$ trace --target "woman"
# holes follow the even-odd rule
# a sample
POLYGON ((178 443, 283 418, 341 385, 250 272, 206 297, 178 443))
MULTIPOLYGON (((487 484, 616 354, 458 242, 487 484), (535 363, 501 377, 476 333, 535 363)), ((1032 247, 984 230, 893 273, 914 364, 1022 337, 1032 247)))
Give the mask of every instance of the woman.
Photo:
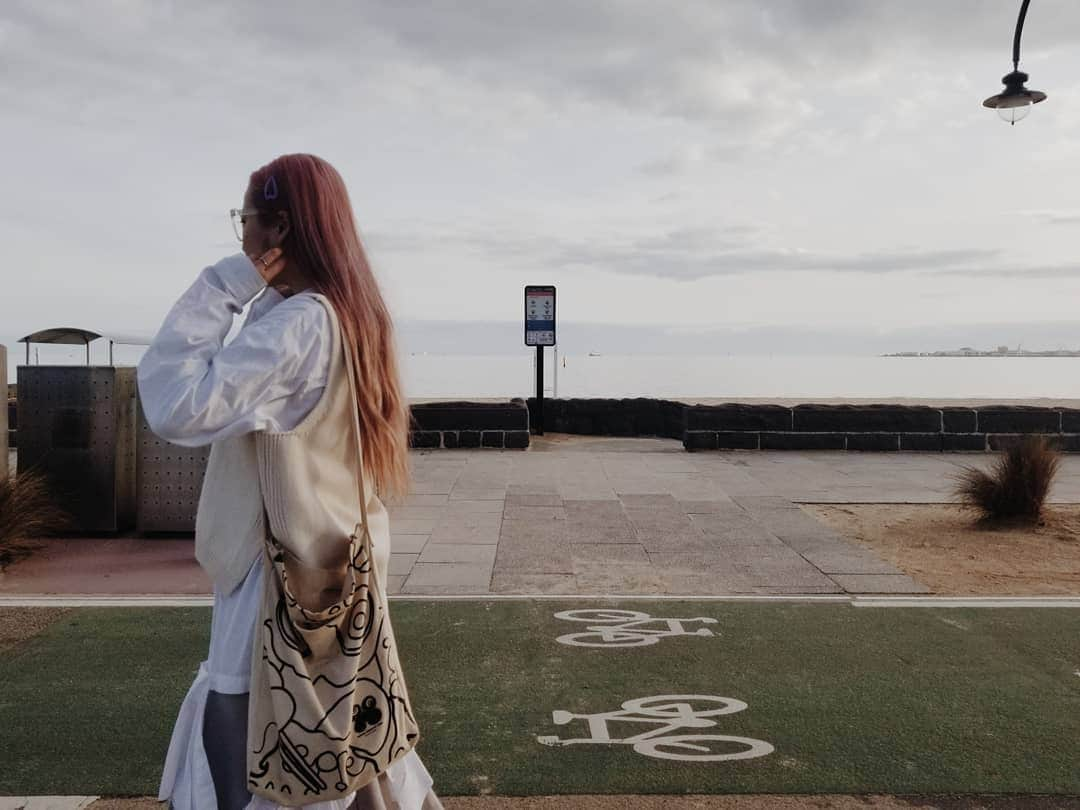
MULTIPOLYGON (((231 212, 244 251, 207 268, 172 308, 137 369, 140 399, 149 427, 164 440, 183 446, 212 445, 196 521, 196 556, 215 584, 209 655, 183 703, 167 755, 159 796, 177 810, 272 810, 276 803, 249 793, 247 758, 248 695, 263 586, 270 575, 263 548, 265 532, 285 532, 289 511, 347 509, 344 526, 356 520, 357 473, 364 471, 368 520, 378 581, 385 584, 389 558, 389 520, 379 496, 404 496, 408 486, 408 404, 400 388, 390 317, 361 245, 343 181, 330 164, 309 154, 283 156, 252 173, 241 210, 231 212), (256 437, 318 434, 312 423, 342 449, 340 475, 325 476, 326 464, 312 481, 296 480, 277 519, 264 511, 256 437), (362 437, 362 468, 355 452, 327 417, 354 422, 358 413, 362 437), (342 385, 347 354, 338 335, 351 345, 359 387, 356 402, 342 385), (247 320, 232 342, 223 346, 234 317, 254 298, 247 320), (345 402, 349 412, 330 413, 334 402, 345 402)), ((306 805, 317 810, 440 810, 430 777, 415 751, 410 751, 354 794, 306 805)))

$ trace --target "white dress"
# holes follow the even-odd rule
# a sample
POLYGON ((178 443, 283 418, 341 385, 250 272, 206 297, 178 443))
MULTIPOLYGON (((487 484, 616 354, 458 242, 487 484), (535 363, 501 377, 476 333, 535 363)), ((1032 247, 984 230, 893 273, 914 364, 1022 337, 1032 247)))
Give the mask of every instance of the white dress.
MULTIPOLYGON (((207 268, 171 309, 137 369, 140 399, 150 427, 162 438, 183 446, 203 446, 218 440, 257 430, 287 431, 298 425, 318 401, 328 379, 331 348, 330 321, 321 304, 303 292, 286 299, 267 285, 248 258, 239 253, 207 268), (236 314, 260 291, 242 328, 227 346, 223 345, 236 314)), ((248 692, 252 646, 261 595, 263 568, 258 557, 241 584, 229 594, 215 588, 209 652, 181 706, 164 765, 158 800, 171 802, 175 810, 217 810, 216 792, 203 743, 203 721, 208 691, 232 695, 248 692)), ((420 810, 433 781, 414 750, 387 769, 392 798, 400 810, 420 810)), ((346 810, 354 796, 305 806, 312 810, 346 810)), ((278 810, 278 804, 255 796, 245 810, 278 810)))

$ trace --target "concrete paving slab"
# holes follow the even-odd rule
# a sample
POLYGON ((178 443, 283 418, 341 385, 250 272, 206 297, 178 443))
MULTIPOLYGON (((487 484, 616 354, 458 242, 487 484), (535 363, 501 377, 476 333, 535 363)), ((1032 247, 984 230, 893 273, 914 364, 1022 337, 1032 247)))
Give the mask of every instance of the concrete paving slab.
POLYGON ((484 513, 502 513, 504 508, 504 504, 502 500, 458 500, 454 501, 449 501, 443 508, 443 514, 454 515, 484 513))
POLYGON ((508 503, 503 512, 503 519, 544 521, 553 520, 567 520, 566 510, 560 505, 556 506, 544 506, 540 505, 528 506, 512 505, 508 503))
POLYGON ((837 574, 830 577, 848 593, 895 593, 914 594, 930 592, 928 588, 910 577, 902 574, 894 575, 837 574))
POLYGON ((426 506, 431 505, 441 506, 446 504, 448 500, 448 495, 444 494, 419 493, 415 492, 408 494, 404 500, 404 505, 426 506))
POLYGON ((390 530, 392 534, 430 534, 438 521, 436 518, 424 519, 412 519, 408 518, 400 519, 392 515, 390 517, 390 530))
POLYGON ((545 546, 503 541, 498 546, 494 570, 500 573, 529 574, 575 574, 575 566, 568 543, 554 543, 545 546))
POLYGON ((717 514, 729 509, 735 505, 733 500, 729 497, 700 500, 684 499, 677 500, 678 505, 683 512, 690 515, 701 514, 717 514))
POLYGON ((620 544, 612 543, 572 543, 571 548, 572 558, 595 562, 630 562, 646 564, 650 562, 650 557, 641 544, 633 543, 620 544))
POLYGON ((639 509, 631 509, 626 510, 627 519, 633 528, 635 533, 639 538, 650 537, 661 537, 673 534, 696 534, 701 535, 701 530, 693 523, 688 515, 678 511, 666 512, 661 510, 639 509))
POLYGON ((507 507, 513 507, 517 508, 526 507, 562 507, 562 498, 557 491, 547 493, 513 494, 508 493, 505 502, 507 507))
POLYGON ((453 485, 449 483, 427 482, 418 482, 413 483, 412 490, 413 494, 420 495, 449 495, 453 485))
POLYGON ((414 506, 410 505, 398 506, 388 506, 387 509, 391 521, 412 520, 435 520, 441 517, 445 514, 446 510, 445 504, 439 505, 414 506))
POLYGON ((755 516, 758 523, 764 528, 785 542, 790 542, 794 540, 812 538, 840 539, 836 532, 829 527, 812 516, 800 510, 784 509, 772 509, 766 511, 758 512, 755 516))
POLYGON ((627 510, 663 511, 679 514, 683 514, 676 499, 671 494, 635 494, 631 493, 620 497, 620 499, 627 510))
POLYGON ((404 576, 408 575, 419 556, 418 554, 391 553, 388 568, 389 575, 399 575, 404 576))
POLYGON ((761 496, 742 495, 731 498, 738 506, 751 513, 758 513, 774 509, 798 509, 798 506, 787 499, 776 496, 761 496))
POLYGON ((836 574, 875 575, 897 575, 902 573, 899 569, 870 552, 853 549, 849 546, 842 549, 809 548, 800 552, 802 556, 822 572, 832 576, 836 574))
POLYGON ((595 594, 606 593, 616 594, 623 593, 628 587, 633 594, 654 594, 667 593, 669 581, 666 575, 651 565, 620 563, 587 563, 580 561, 574 563, 580 568, 575 574, 578 592, 595 594))
POLYGON ((667 533, 639 533, 638 540, 650 555, 656 553, 678 553, 682 554, 691 553, 704 555, 706 548, 706 539, 700 532, 691 530, 667 533))
POLYGON ((484 526, 472 526, 453 524, 437 526, 430 536, 430 543, 479 544, 495 544, 499 543, 500 530, 499 526, 488 525, 484 526))
POLYGON ((391 547, 392 553, 404 553, 419 554, 428 543, 430 536, 429 534, 401 534, 392 532, 391 537, 391 547))
POLYGON ((650 563, 658 568, 663 569, 669 573, 690 571, 696 573, 701 573, 705 567, 705 551, 697 552, 688 551, 682 552, 650 552, 646 554, 650 563))
POLYGON ((441 529, 446 528, 478 529, 489 528, 499 528, 503 519, 503 512, 474 512, 454 514, 446 514, 437 520, 435 528, 441 529))
POLYGON ((401 589, 401 593, 483 593, 488 591, 491 579, 491 568, 467 563, 450 563, 440 564, 416 563, 401 589))
POLYGON ((473 490, 456 488, 449 495, 450 501, 477 500, 490 500, 503 501, 505 497, 505 490, 501 489, 477 489, 473 490))
POLYGON ((581 593, 576 578, 570 574, 520 574, 495 571, 491 584, 491 592, 496 593, 560 594, 574 594, 581 593))
POLYGON ((496 555, 497 546, 489 544, 463 544, 442 543, 429 545, 419 556, 417 562, 424 563, 465 563, 482 565, 490 568, 494 566, 496 555))

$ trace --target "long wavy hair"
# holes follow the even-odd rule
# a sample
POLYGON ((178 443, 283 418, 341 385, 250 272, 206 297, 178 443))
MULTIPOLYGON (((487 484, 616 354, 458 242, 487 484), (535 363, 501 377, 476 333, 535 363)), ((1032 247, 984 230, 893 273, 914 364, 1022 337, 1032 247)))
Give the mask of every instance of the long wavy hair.
POLYGON ((286 258, 297 262, 310 275, 314 289, 329 299, 354 350, 359 387, 357 407, 363 439, 362 448, 364 468, 371 476, 379 496, 397 499, 406 496, 410 481, 408 456, 410 409, 401 387, 393 323, 364 251, 343 178, 328 162, 310 154, 290 154, 279 157, 250 175, 251 199, 265 225, 272 226, 279 211, 287 211, 291 226, 281 246, 286 258))

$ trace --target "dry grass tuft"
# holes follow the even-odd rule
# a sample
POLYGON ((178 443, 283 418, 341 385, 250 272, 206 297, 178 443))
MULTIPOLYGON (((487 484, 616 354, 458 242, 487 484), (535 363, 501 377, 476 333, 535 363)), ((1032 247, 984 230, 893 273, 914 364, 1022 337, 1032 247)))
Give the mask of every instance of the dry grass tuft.
POLYGON ((1002 452, 989 471, 966 466, 955 478, 954 495, 963 505, 976 511, 982 523, 1036 523, 1041 519, 1045 502, 1060 464, 1060 453, 1042 436, 1026 436, 1002 452))
POLYGON ((30 539, 73 528, 73 519, 67 511, 56 505, 50 493, 48 481, 44 474, 31 470, 4 478, 0 477, 0 568, 19 558, 27 555, 36 547, 30 539))

